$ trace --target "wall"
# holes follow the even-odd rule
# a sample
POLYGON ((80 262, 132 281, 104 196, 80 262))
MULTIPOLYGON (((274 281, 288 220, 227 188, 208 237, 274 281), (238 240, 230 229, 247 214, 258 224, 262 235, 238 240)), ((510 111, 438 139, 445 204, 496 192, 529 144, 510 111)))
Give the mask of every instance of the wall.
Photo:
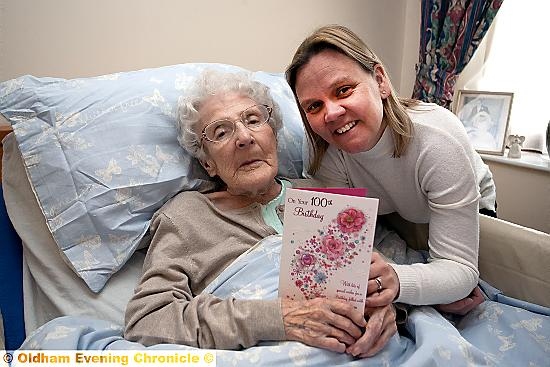
POLYGON ((330 0, 271 0, 265 1, 243 0, 207 0, 195 1, 173 0, 154 1, 148 0, 51 0, 47 1, 25 0, 0 0, 0 80, 7 80, 23 74, 32 74, 36 76, 80 77, 189 62, 215 62, 235 64, 249 69, 276 72, 283 72, 300 41, 316 27, 329 23, 340 23, 351 28, 367 41, 387 64, 389 72, 399 89, 401 79, 406 1, 348 0, 341 2, 330 0))
POLYGON ((523 167, 485 159, 485 161, 489 166, 493 175, 497 190, 497 199, 498 207, 497 212, 499 218, 545 232, 550 234, 550 172, 542 170, 523 167))
POLYGON ((420 0, 410 0, 406 2, 406 8, 402 48, 401 75, 400 84, 398 89, 403 97, 411 97, 416 76, 415 69, 415 65, 418 61, 420 36, 421 7, 420 0))

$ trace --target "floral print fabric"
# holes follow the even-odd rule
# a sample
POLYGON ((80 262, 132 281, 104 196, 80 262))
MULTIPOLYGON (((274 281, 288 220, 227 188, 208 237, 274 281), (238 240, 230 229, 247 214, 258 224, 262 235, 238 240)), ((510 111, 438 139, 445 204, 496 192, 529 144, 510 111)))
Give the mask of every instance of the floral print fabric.
POLYGON ((489 28, 501 5, 503 0, 422 0, 421 33, 419 56, 419 62, 416 66, 416 80, 413 92, 413 98, 437 104, 449 108, 453 98, 454 88, 457 78, 471 58, 489 28))

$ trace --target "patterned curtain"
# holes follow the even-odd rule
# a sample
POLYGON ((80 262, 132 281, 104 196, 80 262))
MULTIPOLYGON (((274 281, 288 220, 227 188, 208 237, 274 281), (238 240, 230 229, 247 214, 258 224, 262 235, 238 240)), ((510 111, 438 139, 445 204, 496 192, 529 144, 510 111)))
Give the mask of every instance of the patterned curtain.
POLYGON ((504 0, 422 0, 421 33, 419 56, 419 62, 416 66, 416 80, 413 92, 413 98, 436 103, 449 109, 453 98, 454 88, 457 78, 471 58, 488 29, 504 0))

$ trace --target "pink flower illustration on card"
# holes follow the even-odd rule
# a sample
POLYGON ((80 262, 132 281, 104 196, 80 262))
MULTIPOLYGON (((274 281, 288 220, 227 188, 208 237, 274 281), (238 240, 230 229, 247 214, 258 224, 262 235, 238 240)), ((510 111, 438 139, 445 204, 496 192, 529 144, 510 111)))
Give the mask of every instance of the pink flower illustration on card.
POLYGON ((353 208, 349 208, 339 213, 337 219, 338 225, 341 232, 347 233, 351 233, 360 231, 363 226, 366 222, 365 214, 361 211, 353 208))
POLYGON ((328 281, 338 269, 344 268, 353 263, 354 258, 358 256, 360 251, 370 249, 370 245, 367 240, 367 225, 368 217, 360 210, 351 207, 343 210, 324 228, 318 230, 316 235, 312 236, 297 248, 291 261, 291 278, 296 286, 307 299, 323 296, 328 281))
POLYGON ((315 260, 315 256, 309 253, 302 253, 300 257, 299 261, 302 266, 302 267, 306 267, 314 265, 316 258, 315 260))
POLYGON ((332 235, 328 235, 323 237, 321 241, 321 249, 320 247, 321 252, 325 254, 331 262, 337 259, 344 254, 345 246, 343 242, 332 235))

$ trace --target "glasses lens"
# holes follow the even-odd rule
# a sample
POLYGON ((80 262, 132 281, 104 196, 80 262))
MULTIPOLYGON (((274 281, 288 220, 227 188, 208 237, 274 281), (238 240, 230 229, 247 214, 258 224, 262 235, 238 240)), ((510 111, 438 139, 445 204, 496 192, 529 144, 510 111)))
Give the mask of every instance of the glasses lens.
MULTIPOLYGON (((271 113, 271 108, 264 105, 255 105, 244 110, 241 114, 241 119, 240 120, 244 126, 251 130, 257 129, 263 125, 269 120, 271 113)), ((205 127, 204 134, 207 139, 213 142, 221 142, 231 137, 235 131, 235 122, 228 120, 219 120, 211 123, 205 127)))
POLYGON ((222 141, 228 138, 233 134, 234 126, 233 122, 228 120, 219 120, 209 125, 205 128, 205 132, 207 139, 215 142, 222 141))
POLYGON ((250 129, 255 129, 261 126, 269 120, 270 115, 270 111, 266 106, 262 105, 257 105, 249 108, 244 111, 241 115, 242 120, 246 127, 250 129))

